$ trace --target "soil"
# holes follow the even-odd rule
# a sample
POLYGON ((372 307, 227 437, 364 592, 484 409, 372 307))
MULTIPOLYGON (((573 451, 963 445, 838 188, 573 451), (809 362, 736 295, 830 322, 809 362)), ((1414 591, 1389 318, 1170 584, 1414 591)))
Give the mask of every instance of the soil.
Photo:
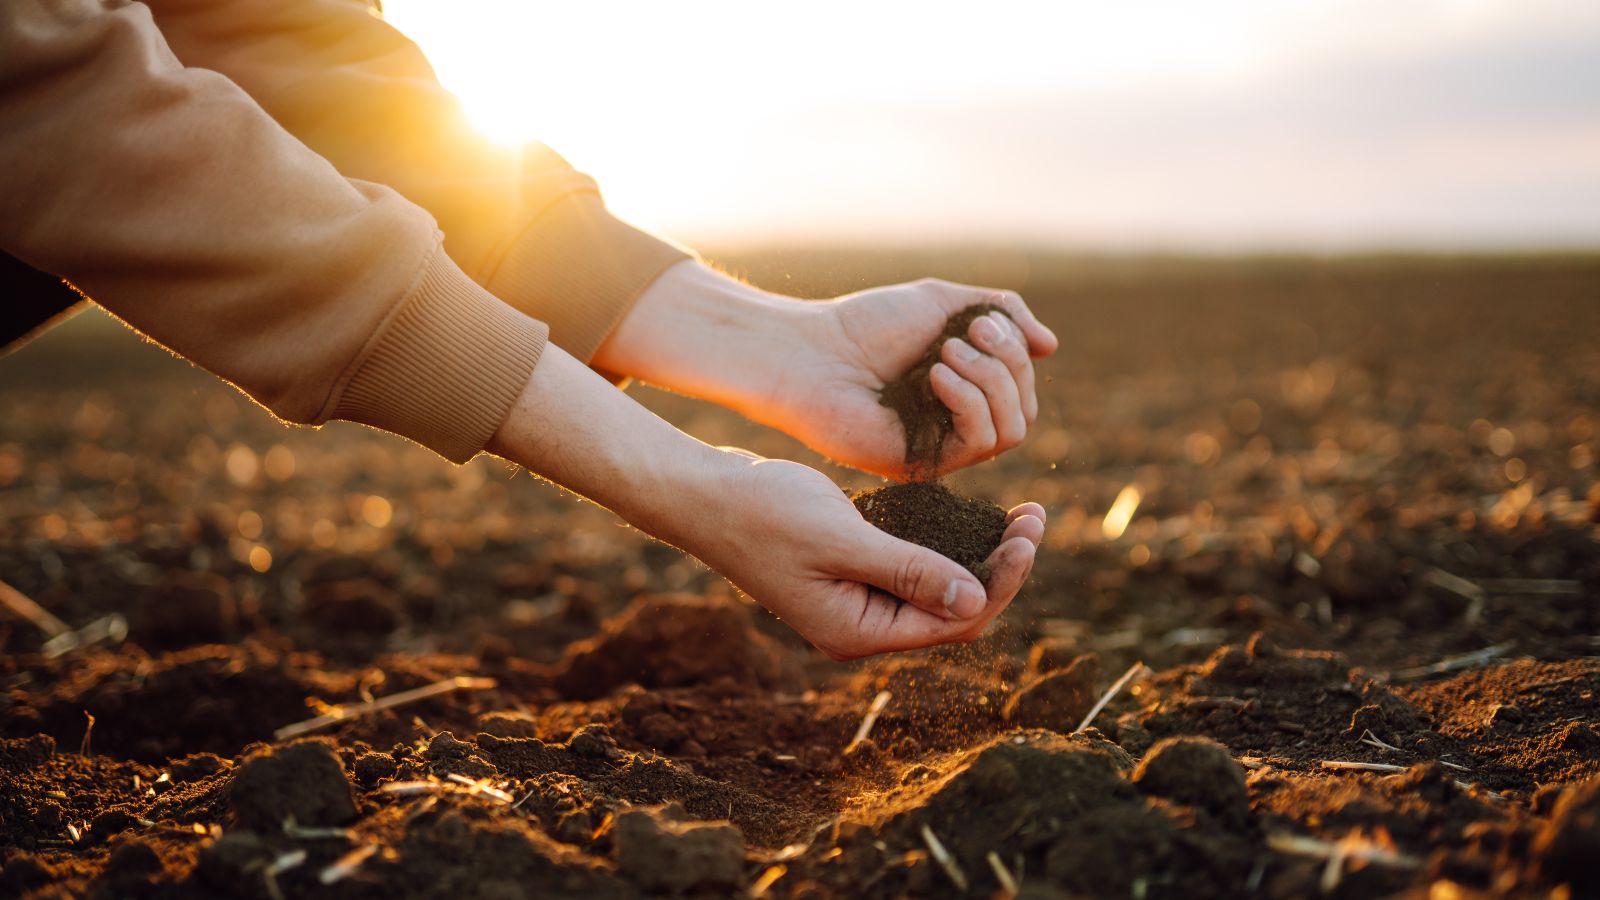
POLYGON ((905 461, 914 473, 932 474, 937 470, 944 441, 954 429, 951 412, 933 392, 929 377, 932 367, 939 362, 943 345, 952 338, 966 338, 969 327, 979 317, 992 312, 1006 314, 997 307, 980 303, 949 316, 942 332, 928 347, 920 359, 898 378, 883 387, 879 403, 895 412, 904 430, 906 445, 905 461))
POLYGON ((957 562, 983 580, 988 576, 987 558, 999 546, 1006 527, 1006 511, 992 502, 957 495, 939 482, 911 482, 864 490, 852 496, 852 501, 867 522, 896 537, 933 550, 957 562))
MULTIPOLYGON (((0 576, 76 628, 121 615, 127 636, 49 657, 34 626, 0 616, 0 896, 53 897, 975 896, 1120 897, 1600 896, 1593 862, 1600 850, 1600 371, 1600 261, 1550 258, 1179 261, 1030 259, 1023 293, 1070 344, 1040 367, 1043 416, 1022 448, 958 476, 961 491, 1047 507, 1050 522, 1031 580, 993 630, 971 645, 833 664, 694 562, 489 459, 451 468, 416 447, 350 425, 287 431, 230 390, 103 323, 80 321, 0 363, 0 576), (273 732, 325 710, 461 677, 490 680, 279 741, 273 732), (1075 734, 1096 700, 1136 661, 1149 666, 1075 734), (1124 527, 1106 527, 1106 511, 1132 485, 1140 500, 1124 527), (845 754, 875 696, 890 695, 867 738, 845 754)), ((827 465, 736 417, 649 392, 644 401, 707 440, 827 465)), ((882 260, 841 257, 746 267, 771 285, 786 266, 852 273, 853 281, 814 284, 819 295, 909 276, 882 260)), ((992 257, 948 254, 903 265, 972 283, 997 281, 992 257)))

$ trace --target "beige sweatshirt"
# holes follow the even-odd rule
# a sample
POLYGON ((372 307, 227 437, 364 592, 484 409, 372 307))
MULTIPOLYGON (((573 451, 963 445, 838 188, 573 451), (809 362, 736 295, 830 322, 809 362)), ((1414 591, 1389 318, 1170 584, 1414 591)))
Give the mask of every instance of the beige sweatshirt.
POLYGON ((0 4, 0 248, 38 268, 61 276, 143 333, 228 380, 288 421, 315 424, 336 418, 364 422, 411 438, 458 462, 481 450, 526 382, 547 338, 586 360, 647 284, 685 253, 608 216, 592 183, 543 147, 520 153, 496 148, 473 133, 416 48, 355 0, 159 0, 150 6, 106 0, 3 0, 0 4))

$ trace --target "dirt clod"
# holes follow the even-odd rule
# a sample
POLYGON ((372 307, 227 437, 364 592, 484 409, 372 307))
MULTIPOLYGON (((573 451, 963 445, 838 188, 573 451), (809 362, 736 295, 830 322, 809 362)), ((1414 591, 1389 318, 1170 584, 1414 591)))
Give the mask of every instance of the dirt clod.
POLYGON ((689 822, 686 811, 674 804, 664 808, 630 810, 617 816, 615 824, 615 851, 619 870, 647 890, 673 892, 737 888, 744 880, 744 855, 742 834, 738 828, 725 822, 689 822))
POLYGON ((1532 849, 1540 873, 1552 883, 1568 883, 1578 896, 1590 896, 1600 892, 1600 869, 1595 865, 1600 856, 1600 778, 1593 778, 1586 782, 1567 788, 1557 801, 1552 817, 1536 835, 1532 849))
POLYGON ((851 500, 869 523, 894 536, 933 550, 957 562, 982 579, 988 578, 987 557, 998 547, 1006 527, 1006 511, 989 501, 959 496, 938 482, 914 482, 864 490, 853 496, 851 500))
POLYGON ((350 786, 338 757, 328 743, 313 739, 290 744, 246 760, 229 787, 228 797, 238 822, 242 827, 263 833, 275 833, 282 830, 285 821, 291 818, 301 826, 332 826, 342 824, 355 817, 357 811, 350 786))
POLYGON ((1187 805, 1206 809, 1231 821, 1241 821, 1248 813, 1248 793, 1242 769, 1225 746, 1211 739, 1199 737, 1167 738, 1157 743, 1146 753, 1133 775, 1133 783, 1146 793, 1187 805))

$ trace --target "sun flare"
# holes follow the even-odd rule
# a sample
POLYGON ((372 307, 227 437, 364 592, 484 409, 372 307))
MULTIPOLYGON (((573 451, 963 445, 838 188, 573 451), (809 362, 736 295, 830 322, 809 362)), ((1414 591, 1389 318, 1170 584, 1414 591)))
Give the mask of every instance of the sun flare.
POLYGON ((1578 87, 1594 64, 1579 39, 1600 32, 1600 8, 1567 0, 1537 0, 1538 14, 1518 15, 1519 4, 1480 0, 1395 5, 1379 0, 1054 2, 995 0, 991 4, 814 2, 803 6, 723 0, 671 5, 610 0, 561 5, 512 0, 386 0, 385 17, 417 41, 481 132, 500 143, 540 140, 598 179, 612 208, 628 219, 691 241, 998 238, 1112 245, 1251 246, 1395 239, 1497 241, 1593 232, 1600 171, 1594 164, 1593 91, 1578 87), (1463 87, 1461 59, 1506 72, 1491 90, 1463 87), (1515 136, 1507 151, 1468 158, 1460 150, 1515 136), (1523 121, 1555 101, 1561 114, 1523 121))

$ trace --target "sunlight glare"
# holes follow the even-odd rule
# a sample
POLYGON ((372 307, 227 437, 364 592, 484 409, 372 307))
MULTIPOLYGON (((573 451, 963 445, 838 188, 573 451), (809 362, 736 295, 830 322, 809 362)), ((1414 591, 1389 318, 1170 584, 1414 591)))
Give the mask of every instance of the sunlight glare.
MULTIPOLYGON (((625 219, 691 241, 893 238, 920 241, 954 235, 1106 242, 1281 240, 1318 235, 1518 227, 1495 198, 1514 196, 1530 222, 1577 228, 1594 218, 1582 201, 1596 138, 1570 120, 1541 119, 1528 128, 1498 128, 1493 117, 1542 107, 1540 93, 1562 95, 1538 72, 1502 90, 1461 93, 1452 54, 1476 53, 1510 74, 1530 71, 1494 55, 1600 29, 1600 8, 1570 0, 1437 0, 1415 5, 1376 0, 1180 0, 867 3, 821 0, 801 6, 721 0, 672 5, 614 0, 559 5, 514 0, 385 0, 385 18, 417 41, 476 127, 499 144, 541 141, 597 179, 611 208, 625 219), (1453 131, 1405 114, 1412 131, 1397 135, 1388 106, 1460 118, 1453 131), (1572 187, 1551 204, 1533 171, 1572 187), (1471 224, 1438 197, 1473 203, 1471 224)), ((1569 110, 1586 101, 1578 72, 1561 76, 1569 110)))

